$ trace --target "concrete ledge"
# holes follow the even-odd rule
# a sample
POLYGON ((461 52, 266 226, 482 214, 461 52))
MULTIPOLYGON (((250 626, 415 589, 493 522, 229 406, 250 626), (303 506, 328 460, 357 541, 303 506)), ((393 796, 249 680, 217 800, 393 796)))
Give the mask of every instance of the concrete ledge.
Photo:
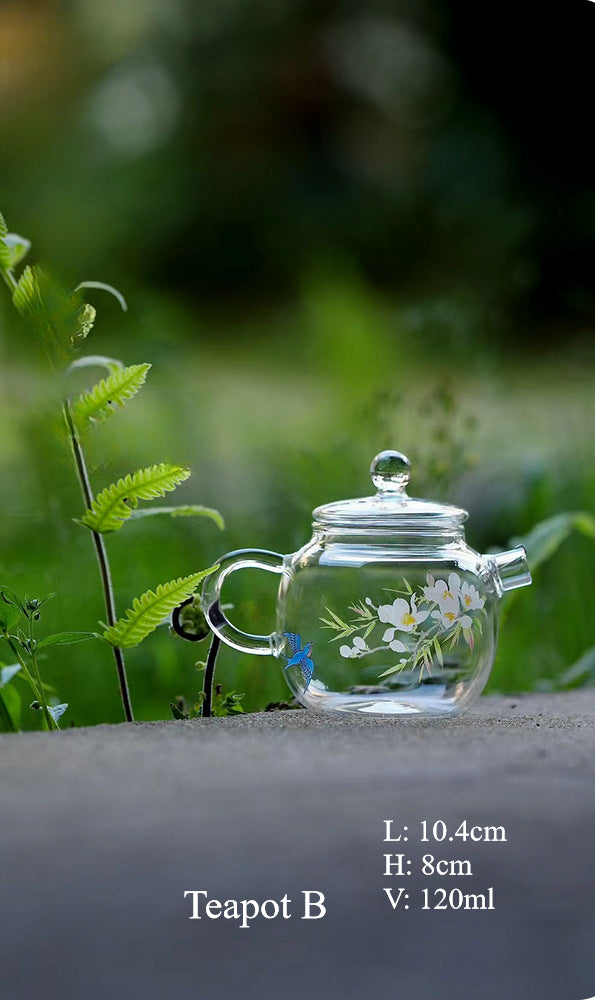
POLYGON ((469 714, 451 721, 379 720, 298 712, 266 713, 230 719, 105 726, 47 734, 0 736, 0 872, 0 967, 6 1000, 120 998, 271 997, 358 998, 369 994, 381 1000, 582 1000, 595 994, 595 690, 561 695, 484 698, 469 714), (246 930, 224 919, 189 920, 191 901, 183 892, 201 888, 214 898, 292 899, 292 919, 255 920, 246 930), (420 842, 421 820, 446 822, 449 836, 465 818, 470 826, 504 826, 507 842, 420 842), (493 887, 493 911, 421 910, 422 891, 442 886, 473 895, 493 887), (469 859, 473 876, 423 877, 420 859, 428 852, 438 859, 469 859), (303 890, 323 891, 327 913, 321 921, 300 919, 303 890), (384 877, 384 853, 405 852, 412 876, 384 877), (406 846, 383 843, 385 818, 410 828, 406 846), (410 908, 393 910, 384 889, 404 885, 411 898, 410 908))

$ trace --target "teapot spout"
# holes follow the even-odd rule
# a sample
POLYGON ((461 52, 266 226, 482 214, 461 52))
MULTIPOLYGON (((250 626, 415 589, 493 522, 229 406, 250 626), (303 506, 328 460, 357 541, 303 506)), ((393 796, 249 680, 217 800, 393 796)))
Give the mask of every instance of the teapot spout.
POLYGON ((509 550, 498 553, 490 557, 495 565, 496 577, 500 590, 504 592, 531 584, 532 579, 527 560, 526 549, 520 545, 509 550))

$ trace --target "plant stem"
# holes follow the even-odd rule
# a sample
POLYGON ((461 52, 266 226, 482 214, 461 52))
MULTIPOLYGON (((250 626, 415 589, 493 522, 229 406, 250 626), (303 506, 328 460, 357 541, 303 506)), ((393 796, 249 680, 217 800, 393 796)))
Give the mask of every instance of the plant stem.
POLYGON ((34 636, 33 621, 31 613, 29 613, 28 618, 29 646, 29 656, 37 682, 39 689, 39 698, 46 720, 51 730, 50 717, 55 724, 55 728, 60 729, 59 724, 50 714, 43 688, 43 684, 35 650, 36 646, 36 641, 34 636))
MULTIPOLYGON (((65 400, 63 406, 65 419, 69 433, 77 476, 86 507, 90 508, 94 499, 83 450, 73 419, 69 401, 65 400)), ((114 625, 117 619, 110 568, 105 544, 101 534, 91 529, 100 575, 108 626, 114 625)), ((134 721, 129 691, 123 651, 120 647, 112 646, 113 653, 117 671, 122 703, 126 720, 134 721)))
POLYGON ((36 673, 36 679, 32 676, 18 647, 10 636, 5 633, 3 637, 7 643, 11 651, 18 661, 25 676, 36 698, 40 704, 49 730, 58 730, 59 726, 50 713, 44 692, 38 665, 36 660, 33 656, 31 657, 36 673))
POLYGON ((204 679, 204 699, 202 705, 202 717, 210 717, 212 714, 212 703, 213 685, 216 663, 217 658, 221 642, 220 637, 213 633, 206 664, 204 679))
MULTIPOLYGON (((90 507, 94 499, 87 470, 83 451, 76 429, 68 400, 64 400, 63 408, 72 448, 77 475, 86 507, 90 507)), ((110 568, 104 541, 99 533, 92 531, 93 540, 100 574, 107 620, 108 625, 113 625, 117 619, 110 568)), ((118 676, 121 697, 126 721, 134 721, 128 685, 123 650, 118 647, 112 647, 118 676)), ((18 284, 10 270, 0 269, 5 282, 13 293, 18 284)))

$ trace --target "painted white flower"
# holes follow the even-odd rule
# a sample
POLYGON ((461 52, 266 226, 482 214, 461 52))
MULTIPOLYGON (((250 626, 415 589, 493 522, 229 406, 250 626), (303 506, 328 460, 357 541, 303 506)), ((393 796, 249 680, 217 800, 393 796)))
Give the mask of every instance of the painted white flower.
POLYGON ((406 652, 408 647, 400 640, 394 638, 396 630, 397 629, 393 627, 386 630, 381 641, 388 644, 391 649, 395 652, 406 652))
POLYGON ((339 647, 339 651, 340 655, 345 658, 355 658, 363 656, 369 650, 367 645, 363 638, 359 636, 355 636, 353 640, 353 646, 351 647, 345 644, 339 647))
POLYGON ((426 600, 437 603, 441 609, 452 604, 457 604, 461 587, 461 580, 458 574, 452 572, 448 578, 448 582, 444 580, 439 580, 433 581, 427 586, 423 588, 423 593, 426 600))
MULTIPOLYGON (((400 640, 394 640, 389 643, 389 648, 394 652, 408 652, 407 648, 400 640)), ((407 662, 406 658, 399 661, 399 662, 403 663, 407 662)))
POLYGON ((472 618, 464 614, 460 616, 458 604, 453 602, 452 605, 450 603, 443 608, 432 612, 432 617, 441 623, 442 627, 446 630, 451 628, 456 625, 460 625, 464 629, 469 629, 472 625, 472 618))
POLYGON ((462 585, 459 596, 462 608, 466 611, 479 610, 483 608, 485 604, 485 599, 482 599, 477 589, 471 584, 466 581, 462 585))
POLYGON ((429 613, 429 609, 425 610, 418 610, 416 603, 415 596, 412 595, 409 603, 405 598, 397 598, 392 604, 382 605, 378 608, 378 617, 380 622, 392 625, 397 630, 405 632, 411 632, 414 628, 428 617, 429 613))

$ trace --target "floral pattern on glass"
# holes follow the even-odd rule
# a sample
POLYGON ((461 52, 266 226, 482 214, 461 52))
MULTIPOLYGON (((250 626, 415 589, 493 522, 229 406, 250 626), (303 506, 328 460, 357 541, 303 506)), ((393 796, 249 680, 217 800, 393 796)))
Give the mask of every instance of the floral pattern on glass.
POLYGON ((375 604, 369 596, 348 606, 352 616, 345 620, 329 608, 325 608, 327 617, 320 618, 323 627, 336 633, 330 641, 343 641, 339 647, 339 654, 346 659, 356 659, 382 651, 397 654, 397 662, 381 673, 379 677, 386 677, 406 669, 418 669, 431 673, 436 664, 443 667, 446 654, 462 642, 472 651, 474 647, 474 633, 483 634, 482 617, 486 617, 485 600, 475 586, 453 572, 445 579, 437 579, 428 572, 425 585, 414 587, 404 578, 402 591, 389 591, 399 595, 390 603, 375 604))

